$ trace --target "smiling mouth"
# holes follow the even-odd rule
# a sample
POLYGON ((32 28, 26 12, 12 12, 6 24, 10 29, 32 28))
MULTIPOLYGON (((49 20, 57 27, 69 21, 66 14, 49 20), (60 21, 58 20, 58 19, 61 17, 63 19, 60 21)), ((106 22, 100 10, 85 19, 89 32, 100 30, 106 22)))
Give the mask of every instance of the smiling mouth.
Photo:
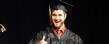
POLYGON ((61 21, 59 20, 55 20, 55 23, 59 23, 61 21))
POLYGON ((56 21, 54 22, 59 23, 61 21, 56 21))

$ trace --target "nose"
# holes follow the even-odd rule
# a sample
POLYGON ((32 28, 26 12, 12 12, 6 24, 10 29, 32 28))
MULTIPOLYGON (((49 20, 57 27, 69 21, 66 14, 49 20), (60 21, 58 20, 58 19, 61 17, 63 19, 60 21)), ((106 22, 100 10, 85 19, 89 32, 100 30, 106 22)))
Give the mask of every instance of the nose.
POLYGON ((56 20, 60 19, 59 18, 59 16, 56 16, 56 20))

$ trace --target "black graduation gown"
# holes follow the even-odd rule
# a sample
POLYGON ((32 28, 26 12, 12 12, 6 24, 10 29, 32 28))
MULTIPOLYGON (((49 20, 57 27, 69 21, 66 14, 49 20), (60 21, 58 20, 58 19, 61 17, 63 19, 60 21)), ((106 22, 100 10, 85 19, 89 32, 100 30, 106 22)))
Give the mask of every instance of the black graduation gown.
POLYGON ((84 44, 81 38, 76 34, 72 32, 68 29, 67 28, 63 36, 59 39, 58 38, 54 33, 51 28, 48 27, 48 28, 45 29, 47 30, 41 31, 38 33, 37 33, 36 37, 35 37, 28 43, 30 44, 34 44, 38 42, 36 41, 40 41, 44 35, 46 36, 46 40, 48 43, 49 44, 84 44))

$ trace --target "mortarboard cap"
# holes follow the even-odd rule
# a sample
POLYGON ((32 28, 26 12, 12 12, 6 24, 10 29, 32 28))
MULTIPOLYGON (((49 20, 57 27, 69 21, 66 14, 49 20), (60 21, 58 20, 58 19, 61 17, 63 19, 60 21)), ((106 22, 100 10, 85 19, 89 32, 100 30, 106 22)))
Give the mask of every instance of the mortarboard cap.
POLYGON ((70 14, 74 7, 74 5, 72 4, 70 4, 64 1, 60 0, 49 0, 49 10, 52 10, 53 7, 58 5, 62 5, 66 8, 65 9, 61 8, 63 10, 67 9, 65 10, 67 10, 67 14, 70 14))

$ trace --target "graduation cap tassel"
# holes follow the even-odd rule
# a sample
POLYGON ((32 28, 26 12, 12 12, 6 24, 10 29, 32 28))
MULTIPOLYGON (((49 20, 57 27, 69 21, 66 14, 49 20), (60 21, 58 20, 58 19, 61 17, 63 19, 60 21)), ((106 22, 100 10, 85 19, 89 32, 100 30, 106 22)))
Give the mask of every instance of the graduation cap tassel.
POLYGON ((51 8, 49 3, 49 11, 50 21, 50 25, 52 25, 51 16, 51 8))

